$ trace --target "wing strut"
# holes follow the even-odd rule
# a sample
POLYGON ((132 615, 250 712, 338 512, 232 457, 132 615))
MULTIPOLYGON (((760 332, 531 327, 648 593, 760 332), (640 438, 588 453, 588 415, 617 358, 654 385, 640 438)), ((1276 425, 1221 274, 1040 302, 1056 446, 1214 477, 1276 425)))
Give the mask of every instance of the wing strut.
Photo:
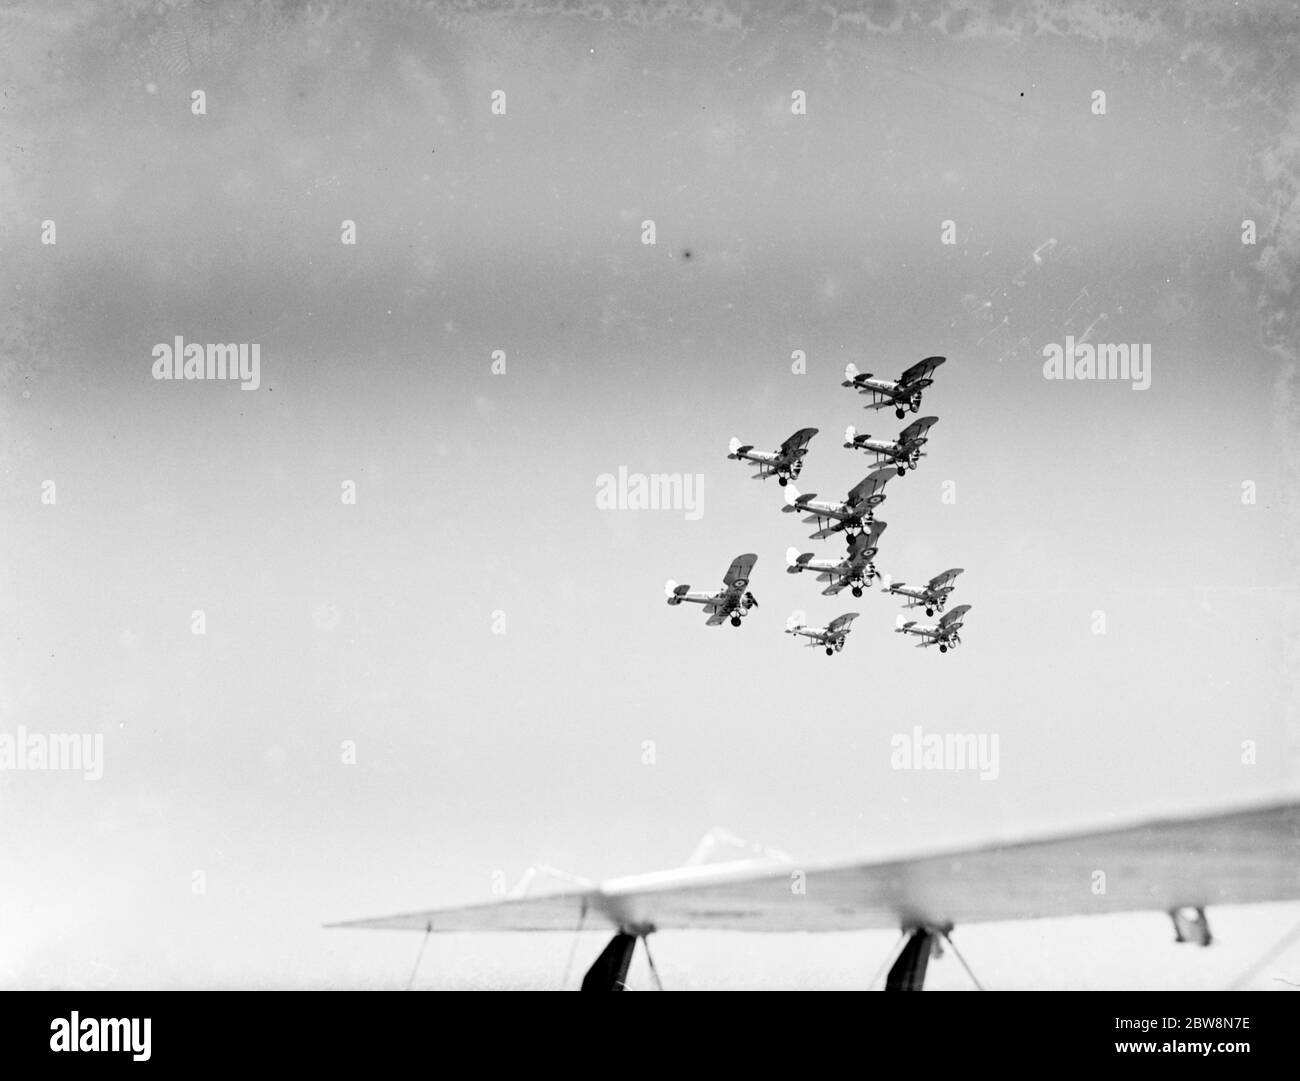
POLYGON ((644 925, 631 930, 622 929, 613 937, 584 976, 581 986, 581 991, 627 991, 626 978, 638 940, 643 943, 650 968, 657 990, 663 990, 662 983, 649 951, 648 936, 655 928, 651 925, 644 925))
POLYGON ((587 901, 584 897, 581 908, 579 921, 576 928, 566 964, 562 981, 560 986, 561 990, 567 989, 574 959, 585 922, 587 913, 587 901))
POLYGON ((625 981, 634 950, 639 936, 621 930, 611 940, 585 975, 581 987, 581 991, 622 991, 626 989, 625 981))
POLYGON ((913 928, 904 947, 888 973, 885 987, 886 991, 921 991, 931 953, 940 933, 928 927, 913 928))
POLYGON ((943 932, 943 939, 952 950, 954 954, 973 982, 977 990, 984 991, 985 989, 969 966, 951 938, 949 932, 943 932))

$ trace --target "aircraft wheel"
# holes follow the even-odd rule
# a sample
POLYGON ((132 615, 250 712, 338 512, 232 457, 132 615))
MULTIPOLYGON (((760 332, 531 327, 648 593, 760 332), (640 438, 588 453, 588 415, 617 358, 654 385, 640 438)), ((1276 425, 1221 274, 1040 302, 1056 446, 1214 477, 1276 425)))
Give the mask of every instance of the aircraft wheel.
POLYGON ((902 466, 898 466, 896 470, 897 475, 901 477, 906 474, 906 467, 902 466))
POLYGON ((933 617, 935 611, 931 608, 927 608, 926 613, 927 617, 933 617))
POLYGON ((895 410, 895 414, 897 419, 902 420, 905 416, 905 410, 900 408, 895 410))
POLYGON ((833 648, 827 648, 825 651, 827 656, 832 656, 834 652, 833 648))
POLYGON ((780 487, 786 487, 788 483, 788 479, 785 477, 778 477, 778 483, 780 487))
POLYGON ((949 650, 947 645, 941 644, 939 647, 941 653, 945 653, 949 650))
POLYGON ((860 598, 863 594, 863 590, 859 587, 853 587, 852 591, 852 595, 856 598, 860 598))
POLYGON ((732 626, 737 627, 741 626, 741 621, 740 617, 733 616, 730 621, 732 626))

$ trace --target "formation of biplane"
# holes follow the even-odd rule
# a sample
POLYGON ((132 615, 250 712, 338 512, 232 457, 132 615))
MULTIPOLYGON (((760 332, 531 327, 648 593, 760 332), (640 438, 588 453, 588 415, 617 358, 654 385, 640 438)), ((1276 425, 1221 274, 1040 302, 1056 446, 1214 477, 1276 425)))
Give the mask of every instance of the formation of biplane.
MULTIPOLYGON (((597 883, 575 879, 562 891, 348 922, 341 927, 440 932, 568 932, 600 929, 613 933, 581 979, 581 990, 626 990, 632 954, 641 945, 656 986, 663 988, 649 950, 650 934, 675 929, 769 932, 897 929, 901 934, 882 965, 885 990, 923 990, 929 962, 950 948, 979 988, 983 989, 950 939, 955 924, 1157 910, 1169 913, 1177 942, 1211 945, 1207 904, 1250 904, 1300 897, 1300 801, 1270 806, 1224 811, 1187 819, 1143 822, 1067 835, 1041 836, 910 858, 855 862, 808 870, 771 856, 638 875, 597 883), (1117 862, 1126 869, 1106 891, 1090 890, 1097 868, 1117 862)), ((794 490, 816 428, 802 428, 773 451, 731 440, 728 458, 758 465, 757 479, 777 476, 789 513, 804 513, 818 540, 842 533, 847 539, 846 555, 821 557, 789 547, 786 554, 788 574, 812 574, 827 597, 849 588, 856 599, 875 579, 884 581, 882 592, 938 620, 928 625, 898 617, 897 631, 946 653, 958 644, 968 604, 945 611, 962 568, 949 568, 918 585, 884 579, 874 564, 887 523, 874 518, 889 480, 916 469, 937 417, 923 417, 889 440, 847 432, 844 447, 874 455, 877 468, 837 502, 794 490)), ((728 622, 737 627, 758 605, 750 586, 758 555, 746 552, 733 560, 716 592, 667 582, 668 603, 702 605, 710 627, 728 622)), ((930 356, 891 381, 860 374, 850 365, 843 385, 873 397, 872 409, 893 404, 898 418, 920 409, 922 393, 945 358, 930 356)), ((858 612, 845 612, 819 626, 791 617, 785 632, 833 655, 843 649, 858 612)))
MULTIPOLYGON (((847 587, 857 599, 874 580, 885 581, 884 593, 907 600, 905 608, 924 607, 927 618, 942 614, 933 625, 899 617, 896 632, 919 639, 918 648, 937 646, 942 654, 960 645, 960 630, 971 606, 963 604, 943 613, 961 568, 946 570, 919 586, 885 580, 874 564, 887 523, 874 517, 885 500, 888 482, 918 468, 938 416, 925 416, 911 422, 893 438, 877 438, 848 426, 843 447, 872 456, 874 469, 840 499, 819 499, 816 492, 800 493, 792 482, 800 476, 817 428, 800 428, 773 450, 762 450, 733 437, 728 445, 728 458, 758 466, 753 479, 776 477, 784 493, 783 513, 803 515, 802 522, 816 527, 810 539, 824 540, 841 533, 847 540, 849 550, 843 558, 823 557, 791 547, 787 551, 788 574, 811 572, 824 587, 821 595, 834 596, 847 587)), ((733 559, 718 590, 695 591, 670 579, 666 587, 668 605, 701 604, 712 627, 729 621, 736 628, 758 604, 749 586, 758 556, 749 552, 733 559)), ((882 379, 847 364, 843 386, 871 398, 867 409, 893 408, 898 419, 920 411, 923 392, 934 383, 933 375, 947 358, 932 355, 907 368, 897 379, 882 379)), ((845 613, 816 628, 792 617, 785 630, 832 656, 843 649, 851 624, 860 613, 845 613)))

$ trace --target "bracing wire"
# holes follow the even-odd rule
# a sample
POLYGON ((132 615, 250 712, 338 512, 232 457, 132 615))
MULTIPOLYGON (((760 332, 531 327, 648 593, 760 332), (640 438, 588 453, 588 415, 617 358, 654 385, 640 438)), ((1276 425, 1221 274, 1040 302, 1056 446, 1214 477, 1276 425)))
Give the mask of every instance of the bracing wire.
POLYGON ((904 943, 908 936, 907 932, 903 931, 867 986, 866 990, 871 991, 881 976, 898 956, 901 944, 904 943))
POLYGON ((645 951, 650 970, 654 980, 656 990, 660 991, 664 990, 663 985, 652 957, 649 947, 648 936, 642 936, 641 940, 645 951))
POLYGON ((1300 923, 1297 923, 1254 963, 1245 970, 1227 989, 1234 991, 1241 990, 1262 971, 1267 964, 1300 936, 1300 923))
POLYGON ((587 912, 587 904, 584 899, 581 907, 579 920, 573 936, 560 987, 561 991, 567 989, 568 984, 580 937, 584 925, 587 912))
POLYGON ((941 932, 943 939, 949 946, 975 985, 977 989, 981 991, 985 990, 951 939, 947 932, 941 932))
POLYGON ((426 925, 426 932, 422 939, 415 963, 412 970, 407 984, 405 988, 406 992, 412 990, 424 952, 432 932, 432 925, 431 922, 426 925))

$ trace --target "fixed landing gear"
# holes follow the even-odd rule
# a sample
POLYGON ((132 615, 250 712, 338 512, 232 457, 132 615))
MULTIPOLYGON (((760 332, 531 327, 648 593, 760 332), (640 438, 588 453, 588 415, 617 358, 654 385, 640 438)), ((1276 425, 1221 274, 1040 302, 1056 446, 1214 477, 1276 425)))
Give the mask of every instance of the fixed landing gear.
POLYGON ((740 627, 742 622, 741 617, 737 616, 731 616, 730 622, 733 627, 740 627))
POLYGON ((904 419, 906 414, 906 410, 901 407, 895 408, 895 414, 896 418, 900 420, 904 419))
POLYGON ((781 487, 785 487, 789 484, 789 479, 784 476, 778 476, 778 485, 781 487))
POLYGON ((940 644, 939 649, 942 654, 948 652, 949 647, 945 644, 940 644))
POLYGON ((832 647, 827 647, 825 651, 827 656, 832 656, 835 651, 832 647))
POLYGON ((934 609, 931 607, 926 607, 926 613, 927 617, 933 617, 934 613, 934 609))
POLYGON ((896 474, 901 477, 907 472, 907 467, 903 465, 897 465, 896 468, 896 474))
POLYGON ((854 586, 852 589, 852 595, 856 598, 861 598, 863 594, 863 589, 859 586, 854 586))

